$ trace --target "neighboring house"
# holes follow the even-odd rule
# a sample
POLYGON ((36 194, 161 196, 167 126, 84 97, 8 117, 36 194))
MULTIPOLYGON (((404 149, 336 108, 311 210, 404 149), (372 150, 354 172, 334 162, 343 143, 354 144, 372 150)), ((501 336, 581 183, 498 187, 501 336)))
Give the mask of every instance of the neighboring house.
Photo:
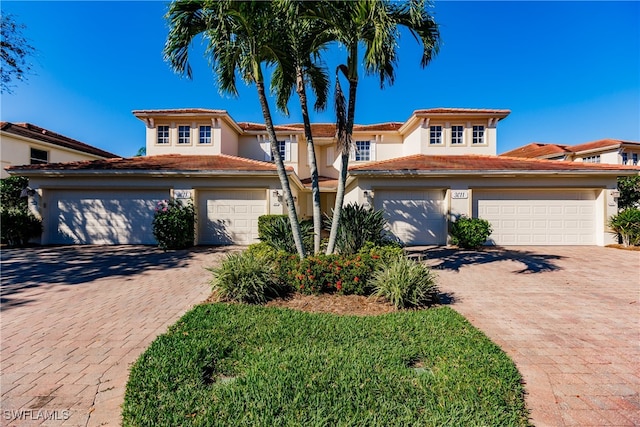
POLYGON ((5 169, 10 166, 15 165, 57 163, 75 161, 93 160, 119 157, 116 155, 29 123, 20 123, 0 122, 0 152, 1 168, 0 177, 5 178, 9 176, 5 169))
POLYGON ((571 146, 556 144, 532 143, 501 154, 501 156, 573 161, 578 162, 615 164, 636 166, 639 164, 640 150, 640 142, 625 141, 612 139, 605 139, 571 146))
MULTIPOLYGON (((497 126, 511 111, 496 109, 439 108, 414 111, 407 121, 354 126, 353 144, 345 202, 363 204, 384 210, 392 235, 408 245, 442 245, 448 242, 448 225, 461 215, 488 219, 494 228, 489 242, 502 245, 603 245, 616 242, 606 229, 606 220, 617 211, 616 176, 638 174, 639 167, 497 157, 497 126)), ((260 215, 284 213, 282 191, 271 156, 267 133, 263 124, 235 122, 225 110, 199 109, 139 110, 132 113, 146 125, 146 157, 11 167, 9 172, 28 176, 37 195, 31 199, 32 209, 43 217, 43 243, 154 244, 151 223, 157 201, 171 197, 193 200, 197 211, 197 244, 248 244, 257 240, 257 220, 260 215)), ((310 173, 302 124, 276 125, 279 149, 286 165, 298 213, 304 218, 312 215, 310 173)), ((320 177, 322 211, 330 212, 334 202, 340 163, 335 147, 335 126, 331 124, 312 124, 320 177)))

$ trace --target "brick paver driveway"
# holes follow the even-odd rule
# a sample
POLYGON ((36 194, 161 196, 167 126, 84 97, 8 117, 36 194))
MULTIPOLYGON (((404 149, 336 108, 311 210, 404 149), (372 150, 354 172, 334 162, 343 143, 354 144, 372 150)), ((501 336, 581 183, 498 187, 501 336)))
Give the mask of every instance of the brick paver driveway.
POLYGON ((535 426, 627 426, 640 425, 640 253, 600 247, 512 247, 482 250, 477 252, 437 248, 425 251, 429 263, 438 269, 441 289, 452 294, 452 306, 486 334, 512 357, 524 377, 527 403, 535 426))
POLYGON ((205 267, 215 266, 229 249, 200 248, 190 251, 175 251, 164 253, 154 248, 141 246, 99 247, 79 247, 40 248, 2 251, 1 354, 1 425, 63 425, 76 426, 119 425, 121 408, 129 367, 156 336, 162 333, 190 307, 206 299, 210 292, 208 281, 211 276, 205 267))

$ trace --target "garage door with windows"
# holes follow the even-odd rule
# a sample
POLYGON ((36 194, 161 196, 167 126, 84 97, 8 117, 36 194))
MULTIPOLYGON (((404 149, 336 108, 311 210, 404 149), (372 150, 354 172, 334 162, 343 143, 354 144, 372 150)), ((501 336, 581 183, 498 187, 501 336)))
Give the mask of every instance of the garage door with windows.
POLYGON ((473 216, 485 219, 491 223, 493 232, 489 238, 490 242, 501 245, 596 245, 596 214, 595 203, 596 195, 594 190, 513 190, 495 191, 473 190, 473 216))
POLYGON ((375 209, 383 211, 388 223, 390 233, 396 238, 407 245, 437 245, 446 244, 447 237, 444 210, 444 190, 376 190, 374 198, 375 209))
POLYGON ((198 195, 198 244, 218 245, 223 244, 250 244, 258 241, 258 217, 267 213, 266 190, 199 190, 198 195))
POLYGON ((169 198, 169 190, 153 190, 147 191, 117 190, 113 191, 101 190, 51 190, 49 197, 48 219, 49 223, 46 243, 55 244, 98 244, 102 245, 125 244, 156 244, 152 229, 152 222, 156 206, 159 201, 169 198))

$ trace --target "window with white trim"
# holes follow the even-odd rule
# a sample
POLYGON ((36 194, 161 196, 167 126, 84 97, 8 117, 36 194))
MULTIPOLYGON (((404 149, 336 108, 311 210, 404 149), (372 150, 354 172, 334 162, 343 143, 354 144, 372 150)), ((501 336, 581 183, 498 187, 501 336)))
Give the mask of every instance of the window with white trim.
POLYGON ((167 125, 160 125, 162 126, 157 126, 157 139, 156 143, 159 144, 169 144, 169 126, 167 125))
POLYGON ((638 164, 638 153, 632 153, 632 165, 637 166, 638 164))
POLYGON ((464 127, 460 125, 455 125, 451 126, 451 144, 454 145, 460 145, 464 144, 463 138, 464 132, 464 127))
POLYGON ((355 156, 354 161, 371 161, 371 141, 356 141, 355 148, 355 156))
POLYGON ((430 138, 429 142, 431 145, 435 145, 442 144, 442 126, 437 125, 439 126, 430 126, 430 138))
POLYGON ((283 160, 283 162, 286 158, 286 141, 282 140, 284 141, 278 141, 278 149, 280 156, 283 160))
POLYGON ((622 158, 622 165, 626 165, 628 162, 628 155, 627 153, 623 153, 621 154, 622 158))
POLYGON ((183 125, 179 125, 181 126, 178 126, 178 144, 190 144, 190 126, 183 125))
POLYGON ((211 144, 211 126, 200 126, 199 129, 199 144, 211 144))
POLYGON ((601 157, 600 155, 597 155, 593 156, 584 157, 582 162, 589 163, 600 163, 601 161, 601 157))
POLYGON ((482 125, 475 125, 473 126, 472 135, 472 144, 484 144, 485 142, 485 127, 482 125))
POLYGON ((30 164, 45 164, 49 162, 49 154, 47 151, 34 148, 30 148, 30 164))

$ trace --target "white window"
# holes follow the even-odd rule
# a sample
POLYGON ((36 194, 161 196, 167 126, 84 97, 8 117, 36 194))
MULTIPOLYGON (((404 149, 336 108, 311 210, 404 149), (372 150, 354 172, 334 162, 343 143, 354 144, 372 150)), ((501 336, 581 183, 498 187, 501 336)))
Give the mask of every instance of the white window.
POLYGON ((452 126, 451 127, 451 144, 454 145, 461 145, 464 143, 463 139, 464 127, 460 125, 454 125, 452 126))
POLYGON ((622 164, 625 165, 628 163, 628 154, 626 153, 622 153, 622 164))
POLYGON ((157 144, 169 144, 169 126, 163 125, 157 127, 157 144))
POLYGON ((484 136, 485 131, 485 127, 482 125, 474 125, 473 128, 473 138, 472 143, 475 144, 484 144, 485 142, 484 136))
POLYGON ((34 148, 30 148, 30 164, 45 164, 49 162, 48 157, 49 153, 46 151, 34 148))
POLYGON ((354 161, 367 161, 371 160, 371 145, 370 141, 356 141, 355 147, 356 151, 355 152, 355 156, 354 161))
POLYGON ((442 126, 431 126, 430 129, 430 139, 429 143, 432 145, 442 144, 442 126))
POLYGON ((179 125, 181 126, 178 126, 178 144, 190 144, 190 126, 183 125, 179 125))
POLYGON ((280 156, 283 160, 286 158, 286 145, 287 147, 286 141, 278 141, 278 149, 280 156))
POLYGON ((600 163, 600 155, 597 155, 593 156, 584 157, 583 162, 588 163, 600 163))
POLYGON ((638 153, 633 153, 632 156, 632 165, 637 166, 638 164, 638 153))
POLYGON ((211 144, 211 126, 200 126, 199 129, 199 143, 202 144, 211 144))

